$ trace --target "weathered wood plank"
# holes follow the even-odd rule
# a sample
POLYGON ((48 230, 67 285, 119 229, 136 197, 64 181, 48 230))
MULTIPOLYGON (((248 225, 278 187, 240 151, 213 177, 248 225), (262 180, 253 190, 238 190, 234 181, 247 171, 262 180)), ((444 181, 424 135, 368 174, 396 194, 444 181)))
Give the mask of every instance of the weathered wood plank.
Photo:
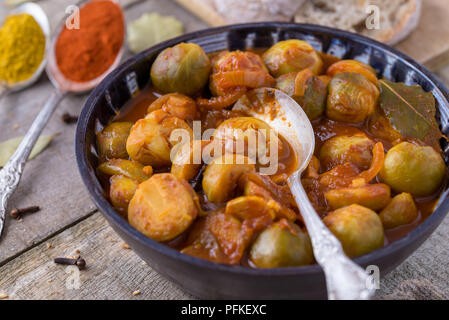
MULTIPOLYGON (((100 214, 96 213, 75 226, 48 240, 50 248, 44 243, 28 251, 0 268, 0 291, 8 294, 11 299, 183 299, 192 298, 172 283, 161 277, 130 250, 122 247, 122 242, 100 214), (75 256, 77 248, 87 263, 87 269, 80 272, 80 289, 69 289, 74 275, 67 267, 53 264, 53 259, 58 256, 75 256), (142 293, 136 297, 131 294, 138 289, 142 293)), ((381 281, 381 288, 377 293, 378 299, 449 299, 449 272, 446 267, 449 250, 447 236, 449 229, 449 216, 427 242, 397 269, 381 281)))
POLYGON ((403 41, 395 47, 404 52, 433 71, 449 63, 449 34, 449 21, 447 17, 449 14, 449 7, 445 1, 437 0, 423 0, 422 15, 418 27, 403 41))
POLYGON ((169 281, 164 279, 143 262, 132 250, 123 248, 122 242, 98 212, 82 222, 27 252, 0 268, 0 292, 6 292, 11 299, 181 299, 192 298, 169 281), (76 275, 71 267, 56 265, 53 261, 54 257, 75 255, 78 248, 80 255, 87 261, 87 268, 79 272, 80 287, 76 290, 76 283, 71 281, 76 275), (141 294, 136 296, 132 295, 135 290, 140 290, 141 294), (52 244, 50 248, 46 247, 48 243, 52 244))
MULTIPOLYGON (((78 115, 87 95, 69 96, 64 99, 50 121, 44 133, 60 133, 45 151, 27 164, 20 186, 10 201, 10 207, 25 207, 31 205, 39 205, 43 209, 36 214, 28 216, 21 221, 7 219, 5 233, 0 242, 0 264, 53 234, 66 226, 71 224, 95 209, 80 179, 75 159, 74 148, 75 125, 65 125, 60 119, 63 112, 78 115)), ((46 76, 44 74, 39 82, 28 89, 8 96, 0 102, 0 110, 2 114, 0 118, 0 141, 25 134, 37 114, 53 89, 46 76)), ((126 10, 125 15, 128 20, 134 19, 146 12, 156 11, 165 15, 174 15, 184 23, 187 32, 207 26, 175 3, 162 0, 153 0, 138 3, 126 10)), ((78 1, 66 0, 44 0, 38 2, 46 12, 51 22, 53 30, 64 15, 65 8, 70 4, 78 1)), ((7 13, 1 0, 0 5, 0 21, 7 13)), ((125 5, 136 0, 121 1, 125 5)), ((124 59, 131 54, 127 53, 124 59)))
POLYGON ((447 216, 442 223, 426 242, 410 257, 396 269, 386 276, 381 282, 380 290, 377 292, 376 296, 381 299, 415 299, 419 300, 432 299, 449 299, 449 271, 448 267, 449 247, 448 239, 449 229, 449 216, 447 216))

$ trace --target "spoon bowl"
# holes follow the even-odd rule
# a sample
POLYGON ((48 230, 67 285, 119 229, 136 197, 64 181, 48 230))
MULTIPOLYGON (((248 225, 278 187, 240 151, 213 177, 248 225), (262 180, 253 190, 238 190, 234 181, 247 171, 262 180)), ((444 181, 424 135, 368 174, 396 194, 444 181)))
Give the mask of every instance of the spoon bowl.
MULTIPOLYGON (((46 69, 47 75, 55 88, 62 92, 68 92, 81 94, 89 91, 100 83, 105 77, 108 74, 118 66, 123 55, 125 40, 125 32, 122 41, 122 46, 111 66, 101 75, 89 81, 83 82, 78 82, 68 79, 60 70, 57 63, 55 46, 60 34, 65 26, 65 21, 71 16, 66 15, 61 21, 54 35, 50 45, 50 49, 48 55, 48 61, 46 69)), ((83 5, 90 1, 81 1, 78 5, 81 10, 83 5)), ((119 6, 123 10, 119 2, 115 0, 108 0, 119 6)), ((126 25, 124 24, 124 30, 126 30, 126 25)))
POLYGON ((296 101, 282 91, 271 88, 259 88, 251 91, 236 102, 232 110, 241 111, 249 115, 264 121, 272 127, 284 138, 288 141, 295 153, 296 160, 296 167, 294 171, 301 172, 305 170, 314 153, 315 143, 315 139, 312 126, 306 114, 296 101), (252 107, 257 104, 257 108, 252 107))
POLYGON ((45 68, 47 61, 48 52, 50 47, 51 37, 50 26, 48 18, 46 14, 42 8, 38 5, 34 3, 28 2, 30 3, 25 3, 16 8, 12 10, 10 14, 28 14, 32 16, 36 21, 38 23, 44 34, 46 43, 44 57, 39 66, 30 78, 23 81, 18 82, 14 83, 6 83, 2 84, 6 90, 6 91, 15 92, 26 88, 33 84, 40 76, 45 68))

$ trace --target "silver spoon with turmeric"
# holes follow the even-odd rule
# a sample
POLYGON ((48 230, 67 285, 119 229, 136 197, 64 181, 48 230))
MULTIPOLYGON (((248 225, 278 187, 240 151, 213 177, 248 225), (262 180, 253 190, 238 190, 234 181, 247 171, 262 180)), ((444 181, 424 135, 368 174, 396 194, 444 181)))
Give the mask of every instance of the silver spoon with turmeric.
MULTIPOLYGON (((84 25, 89 26, 82 37, 87 37, 89 33, 98 36, 98 30, 106 30, 106 32, 113 33, 120 40, 115 57, 103 72, 92 79, 83 82, 79 82, 69 79, 60 69, 56 56, 56 46, 59 39, 63 32, 70 32, 73 30, 68 30, 65 22, 68 17, 64 18, 61 22, 57 33, 52 40, 50 49, 48 53, 47 74, 55 89, 38 115, 15 152, 4 167, 0 171, 0 238, 3 232, 8 200, 19 184, 24 167, 33 147, 52 114, 63 98, 69 93, 83 93, 89 91, 100 83, 108 73, 114 69, 119 64, 123 51, 123 46, 125 38, 125 22, 122 9, 119 3, 115 0, 106 0, 102 1, 85 1, 80 8, 80 19, 83 19, 83 10, 90 10, 94 13, 105 16, 98 18, 93 14, 89 15, 94 21, 85 21, 84 25), (97 27, 92 30, 92 26, 96 23, 103 23, 106 21, 113 21, 115 27, 122 26, 123 34, 118 34, 114 28, 108 28, 102 25, 94 25, 97 27), (116 14, 119 18, 112 16, 111 12, 116 14), (102 8, 97 6, 108 6, 108 8, 102 8)), ((106 45, 100 41, 90 41, 94 44, 106 45)), ((78 60, 74 58, 73 63, 79 66, 80 64, 78 60)), ((76 47, 75 49, 79 51, 80 48, 76 47)))
POLYGON ((47 53, 50 46, 50 27, 48 19, 45 13, 40 6, 34 3, 26 3, 14 9, 8 16, 2 28, 5 33, 5 37, 10 37, 10 44, 12 52, 5 52, 5 54, 11 54, 10 58, 0 67, 4 68, 4 72, 0 72, 0 99, 10 92, 15 92, 26 88, 32 85, 41 75, 45 68, 47 60, 47 53), (13 50, 24 50, 15 43, 17 42, 14 36, 29 37, 26 50, 30 52, 16 52, 13 50), (23 33, 28 31, 28 35, 23 33))
POLYGON ((287 140, 294 150, 297 161, 295 171, 288 177, 288 184, 299 208, 311 239, 314 253, 316 260, 322 267, 326 278, 328 298, 334 300, 369 299, 375 291, 367 287, 370 279, 363 269, 352 261, 345 255, 341 243, 329 230, 322 221, 313 207, 301 182, 301 174, 307 167, 312 157, 315 147, 315 138, 313 129, 309 119, 306 114, 296 101, 281 91, 273 88, 261 88, 254 90, 241 98, 235 105, 233 110, 243 111, 251 116, 265 121, 287 140), (251 102, 248 96, 253 96, 251 102))

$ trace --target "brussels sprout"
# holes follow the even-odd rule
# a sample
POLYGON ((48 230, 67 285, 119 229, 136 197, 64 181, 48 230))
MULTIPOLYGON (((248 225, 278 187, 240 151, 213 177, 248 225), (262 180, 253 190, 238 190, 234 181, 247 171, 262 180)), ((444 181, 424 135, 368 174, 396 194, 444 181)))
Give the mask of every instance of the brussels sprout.
POLYGON ((168 173, 156 174, 149 179, 139 185, 129 205, 128 212, 129 224, 148 237, 157 241, 167 241, 176 237, 186 230, 192 223, 198 215, 198 207, 194 200, 195 193, 187 182, 168 173))
POLYGON ((326 74, 331 77, 333 77, 338 74, 348 72, 353 73, 357 73, 362 75, 371 82, 378 87, 378 80, 376 75, 376 71, 370 66, 364 63, 354 60, 342 60, 333 64, 327 69, 326 74))
POLYGON ((264 53, 262 57, 271 74, 276 77, 292 72, 298 72, 308 68, 316 75, 320 74, 323 67, 323 63, 320 57, 310 44, 304 41, 293 39, 292 40, 280 41, 274 45, 264 53))
POLYGON ((342 135, 333 137, 325 141, 320 150, 320 162, 326 172, 337 165, 347 162, 350 162, 356 165, 359 169, 364 170, 368 169, 372 160, 372 153, 371 151, 375 143, 363 133, 357 133, 351 136, 347 135, 342 135))
POLYGON ((438 190, 444 178, 446 171, 445 163, 440 155, 432 147, 416 145, 408 142, 401 142, 389 150, 385 158, 384 165, 380 173, 381 180, 387 184, 393 189, 398 192, 406 192, 419 197, 431 195, 438 190))
POLYGON ((151 172, 148 175, 148 169, 152 167, 145 167, 139 162, 122 159, 114 159, 107 162, 100 164, 98 168, 99 171, 107 175, 113 176, 114 175, 121 175, 137 181, 138 182, 142 182, 150 178, 151 172))
POLYGON ((327 87, 319 77, 313 76, 306 83, 306 90, 304 96, 298 97, 295 99, 299 104, 307 115, 310 120, 315 120, 319 118, 324 113, 326 106, 327 92, 327 87))
POLYGON ((401 193, 393 198, 391 202, 382 210, 379 216, 382 221, 384 228, 387 229, 394 228, 405 224, 409 224, 416 220, 418 216, 418 210, 410 193, 401 193))
POLYGON ((388 205, 391 199, 390 196, 391 195, 390 188, 384 184, 368 184, 368 185, 357 187, 350 187, 337 189, 328 191, 325 193, 325 197, 328 204, 333 210, 353 204, 358 204, 360 205, 376 211, 381 209, 388 205))
POLYGON ((215 96, 224 96, 228 94, 237 87, 252 88, 267 87, 271 87, 274 85, 275 81, 269 73, 260 56, 252 52, 246 51, 245 52, 236 50, 238 51, 224 51, 217 55, 212 61, 212 73, 211 73, 209 86, 211 93, 215 96))
POLYGON ((184 144, 177 151, 174 156, 171 171, 172 174, 181 179, 190 180, 195 178, 199 172, 202 164, 202 149, 211 142, 207 141, 193 140, 184 144), (195 158, 196 154, 199 158, 195 158))
POLYGON ((204 173, 202 184, 205 193, 209 201, 214 202, 225 202, 231 198, 241 175, 247 172, 255 171, 255 165, 250 163, 248 158, 242 155, 236 155, 226 154, 222 156, 215 158, 207 167, 204 173))
POLYGON ((97 133, 97 143, 100 159, 105 160, 121 158, 125 159, 128 158, 128 154, 126 150, 126 142, 129 135, 130 130, 133 125, 131 122, 113 122, 104 128, 101 132, 97 133))
POLYGON ((259 234, 250 250, 250 260, 256 267, 263 268, 270 268, 296 266, 313 264, 314 260, 311 242, 309 236, 294 223, 282 220, 272 224, 259 234))
POLYGON ((295 91, 295 80, 298 73, 296 72, 289 72, 291 73, 284 74, 276 78, 276 88, 282 91, 291 97, 294 97, 295 91))
POLYGON ((152 112, 143 119, 136 122, 132 128, 129 135, 126 146, 130 158, 143 164, 159 168, 169 166, 171 162, 170 156, 171 148, 175 146, 179 141, 170 141, 170 137, 173 130, 178 129, 182 129, 192 137, 193 133, 189 125, 183 120, 173 116, 161 110, 157 110, 152 112))
POLYGON ((369 115, 373 114, 379 95, 379 89, 362 75, 355 73, 339 73, 331 81, 328 88, 329 92, 327 103, 326 114, 329 119, 339 121, 353 123, 359 123, 364 121, 369 115))
POLYGON ((181 43, 170 48, 165 49, 158 55, 151 68, 151 79, 154 86, 158 89, 165 93, 176 92, 191 95, 197 92, 207 84, 208 79, 211 68, 211 64, 209 58, 200 46, 192 43, 181 43))
POLYGON ((310 120, 318 119, 325 111, 327 94, 327 85, 318 76, 312 76, 305 80, 303 88, 300 90, 305 93, 299 96, 295 90, 295 83, 298 83, 297 78, 301 74, 297 73, 289 73, 281 76, 276 79, 276 88, 284 92, 295 100, 300 105, 307 115, 310 120))
POLYGON ((214 140, 224 144, 225 150, 231 153, 240 153, 254 155, 262 154, 263 150, 259 142, 266 141, 264 154, 268 155, 272 147, 277 149, 280 155, 283 149, 283 144, 272 127, 262 120, 252 117, 234 117, 223 122, 218 126, 213 135, 214 140), (255 143, 249 143, 250 141, 257 142, 257 146, 255 143), (241 150, 237 149, 240 144, 241 150), (264 137, 259 137, 260 134, 264 137), (255 140, 250 140, 251 138, 255 140))
POLYGON ((346 207, 338 209, 328 214, 323 220, 325 224, 335 236, 339 239, 346 254, 350 257, 354 257, 366 254, 383 246, 384 242, 384 232, 381 220, 375 212, 369 209, 356 204, 346 207))
POLYGON ((185 120, 193 121, 198 116, 197 111, 197 107, 195 101, 191 98, 185 95, 177 93, 171 93, 162 96, 154 101, 147 109, 147 113, 150 113, 156 110, 162 109, 165 112, 180 119, 185 120))
POLYGON ((111 202, 115 209, 127 219, 128 206, 137 189, 138 185, 137 181, 128 177, 123 176, 119 175, 115 175, 110 178, 110 194, 109 192, 111 202))

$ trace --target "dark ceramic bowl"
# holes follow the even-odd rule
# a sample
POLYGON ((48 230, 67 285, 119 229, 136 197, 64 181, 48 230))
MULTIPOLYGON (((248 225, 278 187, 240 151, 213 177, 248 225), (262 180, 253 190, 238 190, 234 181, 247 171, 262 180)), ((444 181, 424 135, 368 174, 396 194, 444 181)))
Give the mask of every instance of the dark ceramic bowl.
MULTIPOLYGON (((76 135, 76 155, 80 173, 92 199, 114 229, 134 251, 154 269, 162 275, 176 283, 188 292, 200 298, 259 299, 326 298, 326 290, 323 272, 319 265, 270 269, 254 269, 245 267, 223 265, 182 254, 166 246, 148 238, 128 224, 111 206, 95 173, 98 162, 96 154, 96 139, 95 133, 110 121, 131 97, 134 87, 144 88, 150 80, 150 68, 154 59, 161 50, 181 42, 195 42, 207 52, 227 49, 231 50, 251 48, 267 48, 279 41, 292 38, 306 40, 318 50, 344 58, 358 59, 373 66, 381 76, 394 81, 400 81, 409 84, 419 84, 427 91, 431 91, 436 99, 438 108, 438 118, 442 131, 447 133, 449 118, 448 91, 436 77, 422 66, 403 54, 383 44, 358 35, 320 26, 283 23, 256 23, 229 26, 205 30, 181 36, 153 47, 133 57, 113 71, 90 95, 80 115, 76 135)), ((449 206, 448 192, 446 188, 433 214, 405 237, 385 247, 355 259, 361 266, 378 265, 382 276, 394 269, 421 245, 437 227, 448 212, 449 206)), ((443 142, 442 149, 447 150, 447 145, 443 142)))

